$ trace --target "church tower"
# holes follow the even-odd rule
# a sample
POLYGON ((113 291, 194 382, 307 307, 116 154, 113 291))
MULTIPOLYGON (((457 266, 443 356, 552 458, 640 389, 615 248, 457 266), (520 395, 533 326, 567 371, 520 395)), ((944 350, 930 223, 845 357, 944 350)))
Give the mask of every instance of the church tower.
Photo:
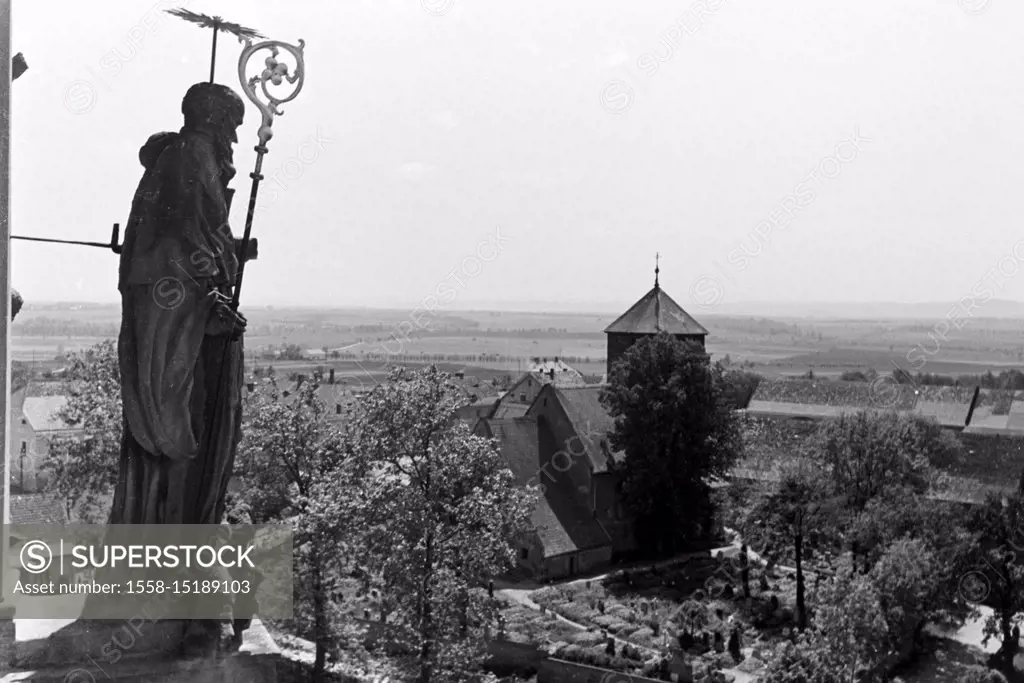
POLYGON ((677 304, 659 285, 659 268, 656 257, 655 279, 653 288, 603 331, 607 334, 607 362, 606 371, 609 375, 614 363, 635 343, 642 338, 655 335, 659 332, 664 331, 683 341, 696 342, 704 350, 707 330, 677 304))

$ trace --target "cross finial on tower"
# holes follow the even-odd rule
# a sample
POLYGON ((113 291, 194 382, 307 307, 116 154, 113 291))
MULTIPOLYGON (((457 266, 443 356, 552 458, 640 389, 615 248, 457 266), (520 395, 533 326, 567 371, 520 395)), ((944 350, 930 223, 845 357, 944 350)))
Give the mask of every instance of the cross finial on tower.
POLYGON ((655 288, 659 288, 659 271, 660 273, 659 264, 659 260, 660 254, 656 252, 656 257, 655 280, 655 288))

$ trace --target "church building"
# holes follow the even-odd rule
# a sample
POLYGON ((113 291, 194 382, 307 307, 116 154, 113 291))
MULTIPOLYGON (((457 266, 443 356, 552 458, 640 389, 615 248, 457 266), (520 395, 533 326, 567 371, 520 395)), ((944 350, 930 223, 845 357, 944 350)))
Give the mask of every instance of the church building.
MULTIPOLYGON (((626 456, 612 450, 608 437, 615 424, 599 400, 603 384, 586 384, 573 377, 560 380, 555 374, 527 373, 473 426, 476 434, 498 440, 500 449, 519 485, 538 485, 543 493, 532 518, 535 532, 519 549, 519 565, 536 578, 553 579, 601 570, 620 557, 628 556, 636 548, 632 526, 619 499, 617 475, 611 469, 626 456)), ((687 341, 696 342, 703 349, 708 332, 660 288, 656 266, 654 287, 607 328, 608 368, 639 339, 665 331, 687 341)))

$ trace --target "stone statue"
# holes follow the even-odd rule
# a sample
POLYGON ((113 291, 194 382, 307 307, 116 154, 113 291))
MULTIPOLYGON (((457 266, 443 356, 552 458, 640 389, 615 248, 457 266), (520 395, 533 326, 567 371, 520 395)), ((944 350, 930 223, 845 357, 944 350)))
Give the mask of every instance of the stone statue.
MULTIPOLYGON (((198 83, 189 89, 181 105, 185 123, 179 132, 155 133, 141 149, 139 157, 145 169, 134 198, 121 253, 118 286, 122 299, 122 320, 118 343, 124 423, 119 470, 110 519, 110 524, 220 524, 224 516, 227 488, 241 434, 241 392, 244 376, 242 335, 247 320, 231 306, 231 293, 239 268, 241 241, 233 236, 228 223, 231 194, 228 183, 235 174, 232 148, 244 116, 243 100, 229 88, 215 83, 198 83)), ((253 240, 245 260, 257 256, 253 240)))

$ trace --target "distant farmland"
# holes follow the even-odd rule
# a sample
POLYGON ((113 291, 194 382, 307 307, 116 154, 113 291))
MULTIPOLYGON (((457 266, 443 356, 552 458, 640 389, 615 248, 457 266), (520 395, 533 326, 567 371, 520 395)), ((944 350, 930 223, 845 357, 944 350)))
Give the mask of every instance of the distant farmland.
MULTIPOLYGON (((360 376, 383 351, 418 359, 421 355, 449 357, 444 366, 485 368, 488 372, 517 374, 528 367, 532 358, 575 357, 579 371, 597 376, 605 372, 605 328, 616 316, 601 314, 567 314, 473 311, 436 312, 429 318, 418 317, 408 310, 339 310, 304 308, 242 307, 249 322, 246 341, 248 361, 278 367, 309 367, 323 363, 323 348, 356 354, 353 361, 330 360, 338 374, 360 376), (303 362, 256 359, 272 350, 288 346, 304 349, 311 357, 303 362), (402 330, 414 330, 405 340, 402 330)), ((944 374, 976 373, 1024 365, 1024 322, 1004 319, 971 319, 968 325, 947 334, 940 347, 920 369, 907 362, 907 353, 920 345, 933 352, 935 323, 917 320, 772 319, 753 317, 708 315, 699 319, 709 331, 708 350, 714 357, 751 362, 755 370, 770 376, 802 374, 812 369, 816 374, 835 375, 848 370, 892 371, 894 362, 907 370, 944 374)), ((117 334, 121 308, 116 305, 26 305, 12 329, 14 359, 35 362, 40 368, 59 367, 57 353, 82 349, 117 334)))

